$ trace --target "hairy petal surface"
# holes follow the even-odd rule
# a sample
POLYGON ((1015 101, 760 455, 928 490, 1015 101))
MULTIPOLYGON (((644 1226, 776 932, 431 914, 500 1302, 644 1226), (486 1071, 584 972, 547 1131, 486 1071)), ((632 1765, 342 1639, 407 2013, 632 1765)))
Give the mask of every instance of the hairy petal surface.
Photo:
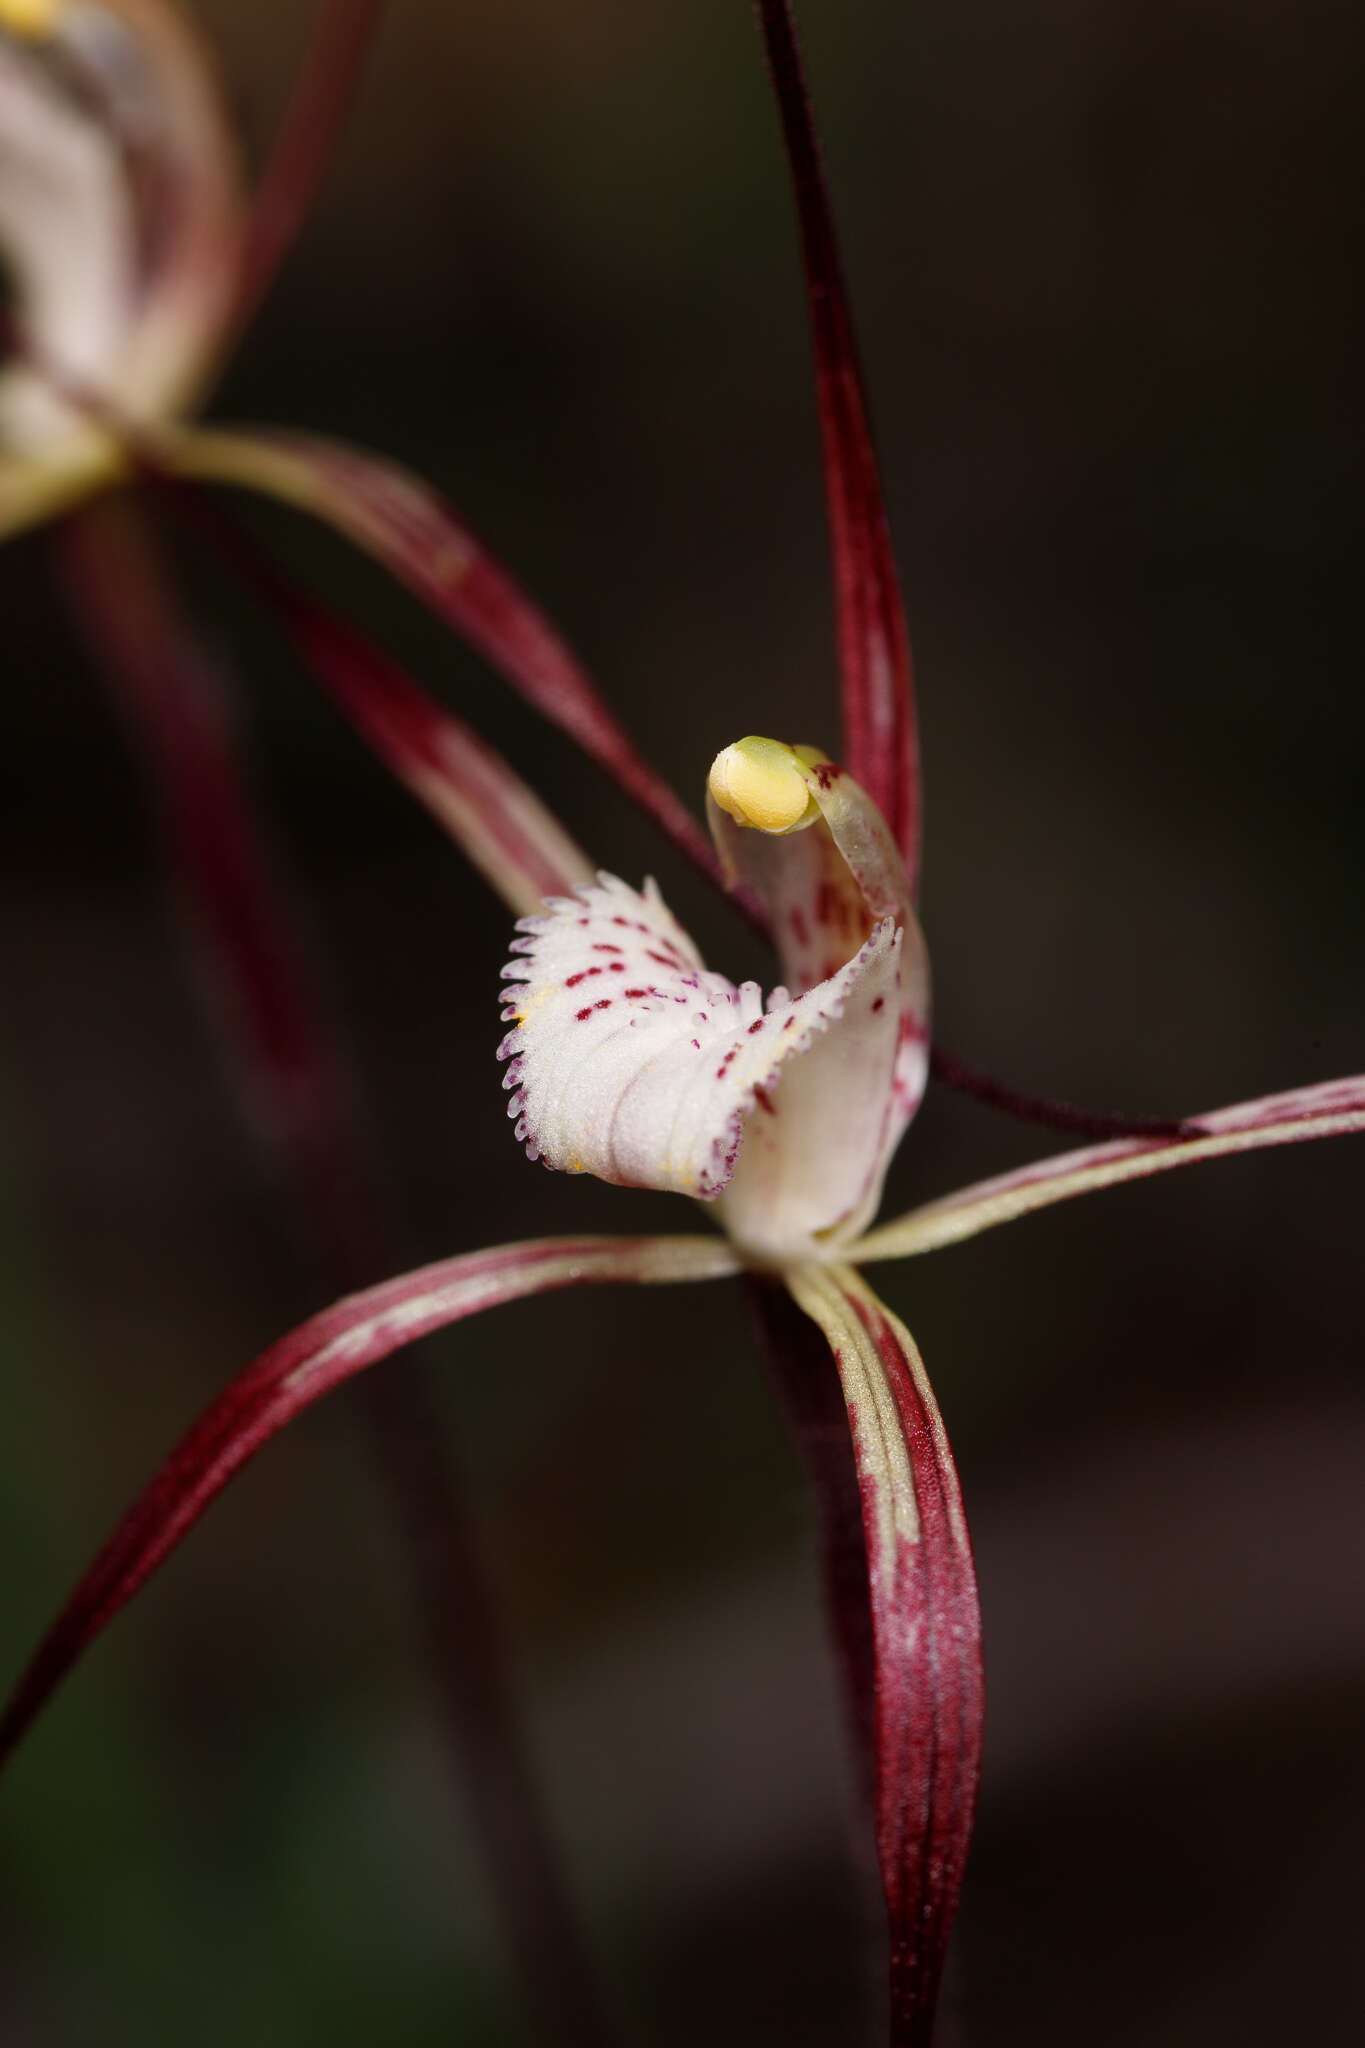
POLYGON ((908 633, 895 568, 853 325, 816 133, 789 0, 759 0, 759 11, 797 206, 814 351, 834 580, 846 750, 849 765, 887 819, 914 886, 919 867, 920 816, 919 761, 908 633))
POLYGON ((312 436, 277 429, 169 433, 158 440, 154 459, 175 474, 242 486, 273 496, 327 522, 383 564, 421 600, 468 641, 550 721, 567 733, 617 782, 711 880, 719 880, 718 862, 699 824, 668 785, 644 761, 615 715, 563 641, 473 533, 436 492, 410 473, 372 454, 312 436))
POLYGON ((738 1269, 735 1256, 720 1238, 617 1239, 586 1237, 544 1240, 500 1246, 439 1262, 348 1297, 308 1321, 262 1353, 200 1417, 135 1503, 76 1589, 25 1671, 0 1720, 0 1759, 8 1755, 79 1655, 149 1578, 238 1471, 296 1416, 366 1367, 463 1318, 526 1296, 587 1283, 658 1283, 722 1277, 738 1269))
POLYGON ((983 1713, 980 1618, 973 1561, 951 1449, 918 1352, 908 1332, 849 1267, 804 1268, 787 1275, 792 1296, 830 1341, 847 1408, 861 1486, 874 1663, 875 1802, 878 1853, 889 1926, 892 2048, 928 2048, 941 1972, 963 1877, 979 1779, 983 1713))
POLYGON ((775 990, 765 1010, 759 988, 710 973, 650 882, 642 894, 605 874, 597 886, 552 904, 545 916, 524 920, 506 975, 504 1020, 514 1026, 500 1045, 516 1128, 532 1157, 564 1170, 711 1199, 726 1189, 725 1225, 753 1254, 778 1259, 816 1255, 811 1236, 861 1210, 881 1162, 897 1033, 900 936, 888 917, 835 976, 797 999, 775 990))
MULTIPOLYGON (((54 10, 50 32, 18 44, 0 33, 0 245, 16 286, 16 319, 27 353, 75 388, 87 387, 135 421, 169 414, 182 405, 200 383, 220 333, 236 275, 239 192, 235 156, 208 62, 187 23, 158 0, 93 0, 54 10)), ((13 365, 0 381, 0 532, 45 514, 120 466, 120 449, 78 401, 65 399, 31 366, 13 365)))
POLYGON ((977 1184, 915 1209, 869 1234, 848 1253, 861 1261, 898 1257, 933 1250, 1063 1200, 1189 1164, 1234 1153, 1365 1130, 1365 1075, 1358 1075, 1227 1107, 1188 1121, 1185 1137, 1132 1139, 1067 1152, 977 1184))

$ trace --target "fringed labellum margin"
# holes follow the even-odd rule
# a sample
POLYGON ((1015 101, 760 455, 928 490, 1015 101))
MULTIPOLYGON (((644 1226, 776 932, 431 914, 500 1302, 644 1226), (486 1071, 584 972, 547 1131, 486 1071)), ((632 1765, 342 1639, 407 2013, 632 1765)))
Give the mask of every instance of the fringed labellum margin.
POLYGON ((709 971, 650 883, 642 895, 611 876, 523 922, 507 969, 504 1018, 513 1027, 501 1044, 519 1137, 548 1165, 629 1185, 671 1190, 718 1202, 720 1221, 751 1263, 776 1267, 827 1257, 875 1213, 887 1161, 923 1087, 928 969, 899 859, 876 810, 855 783, 821 755, 748 739, 720 756, 712 781, 733 809, 710 806, 721 858, 767 902, 796 991, 777 987, 764 1004, 756 983, 737 986, 709 971), (761 842, 752 858, 740 842, 761 842))

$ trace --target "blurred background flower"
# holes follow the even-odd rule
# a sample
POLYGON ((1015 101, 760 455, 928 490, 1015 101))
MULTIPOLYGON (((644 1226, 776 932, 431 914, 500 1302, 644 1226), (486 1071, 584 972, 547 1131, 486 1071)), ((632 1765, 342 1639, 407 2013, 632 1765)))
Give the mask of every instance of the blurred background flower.
MULTIPOLYGON (((1180 1112, 1359 1066, 1363 727, 1354 614, 1358 431, 1346 395, 1359 350, 1358 24, 1328 6, 916 7, 805 0, 801 17, 853 286, 918 655, 929 824, 924 910, 944 1042, 1026 1086, 1133 1111, 1180 1112)), ((1360 1875, 1364 1440, 1352 1147, 1244 1158, 1065 1209, 880 1278, 921 1342, 953 1433, 978 1546, 991 1679, 986 1774, 943 2031, 962 2042, 1355 2042, 1365 2015, 1348 1961, 1360 1875)), ((748 9, 515 0, 498 9, 396 4, 315 221, 222 388, 222 412, 322 427, 408 459, 471 516, 576 643, 651 755, 697 800, 714 747, 743 729, 832 742, 837 714, 807 346, 784 170, 748 9)), ((64 1696, 6 1784, 0 1833, 0 2041, 54 2044, 241 2041, 512 2044, 525 2034, 432 1724, 384 1507, 343 1415, 323 1408, 248 1476, 64 1696)), ((569 1858, 620 1992, 646 2039, 842 2043, 875 1995, 871 1943, 848 1887, 847 1787, 802 1479, 754 1353, 713 1291, 526 1303, 436 1342, 448 1421, 472 1480, 569 1858)), ((6 636, 0 1238, 0 1631, 11 1670, 133 1485, 209 1392, 320 1295, 290 1252, 202 1027, 118 728, 70 630, 38 535, 0 556, 6 636)), ((192 549, 198 606, 251 686, 252 741, 377 1112, 406 1220, 406 1262, 566 1225, 563 1182, 529 1173, 509 1135, 493 1052, 508 918, 313 691, 267 623, 192 549)), ((487 731, 593 852, 630 877, 652 869, 705 952, 745 968, 748 937, 600 777, 408 600, 321 530, 253 506, 254 527, 487 731)), ((307 10, 219 0, 197 7, 257 156, 282 101, 307 10)), ((890 1185, 888 1210, 1039 1151, 1038 1136, 932 1090, 890 1185)), ((656 1201, 577 1182, 572 1227, 664 1228, 656 1201)))

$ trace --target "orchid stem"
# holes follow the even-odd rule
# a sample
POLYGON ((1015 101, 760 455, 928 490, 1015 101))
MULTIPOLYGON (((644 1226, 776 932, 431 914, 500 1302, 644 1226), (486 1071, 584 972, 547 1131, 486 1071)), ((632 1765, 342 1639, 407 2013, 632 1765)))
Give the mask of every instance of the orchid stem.
MULTIPOLYGON (((148 780, 172 869, 210 967, 210 992, 252 1116, 331 1283, 348 1291, 388 1266, 383 1212, 345 1061, 323 1021, 223 711, 224 678, 186 633, 150 528, 131 500, 88 505, 59 528, 63 568, 99 669, 109 684, 148 780)), ((425 1380, 412 1363, 400 1360, 364 1383, 360 1396, 370 1443, 406 1547, 426 1656, 510 1950, 545 2039, 562 2048, 608 2048, 616 2036, 562 1879, 513 1704, 505 1654, 469 1517, 425 1380)))

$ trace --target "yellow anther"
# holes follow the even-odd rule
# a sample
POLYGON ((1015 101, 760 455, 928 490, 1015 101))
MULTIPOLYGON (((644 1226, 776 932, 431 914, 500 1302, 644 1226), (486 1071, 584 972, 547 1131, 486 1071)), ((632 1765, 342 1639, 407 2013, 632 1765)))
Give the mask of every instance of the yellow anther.
POLYGON ((55 30, 66 0, 0 0, 0 27, 8 29, 14 34, 39 39, 48 38, 55 30))
POLYGON ((719 752, 709 773, 708 788, 717 805, 740 824, 772 834, 785 834, 813 823, 819 814, 797 754, 788 745, 765 738, 750 735, 719 752))

